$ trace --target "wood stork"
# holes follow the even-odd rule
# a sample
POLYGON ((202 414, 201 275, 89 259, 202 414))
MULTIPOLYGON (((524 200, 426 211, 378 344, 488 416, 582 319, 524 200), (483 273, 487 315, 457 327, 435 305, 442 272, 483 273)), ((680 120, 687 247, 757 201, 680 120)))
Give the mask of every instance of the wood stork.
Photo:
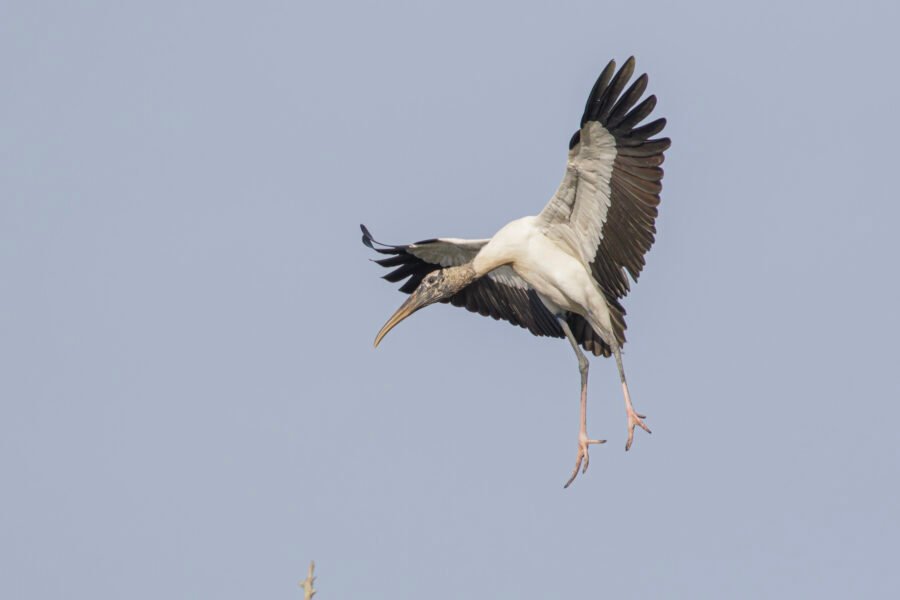
POLYGON ((392 283, 407 279, 399 290, 410 295, 377 334, 375 347, 393 327, 416 311, 435 302, 444 302, 526 328, 534 335, 567 338, 577 356, 581 378, 580 421, 576 465, 565 487, 589 467, 589 446, 606 442, 588 437, 586 427, 587 386, 589 363, 580 347, 598 356, 615 356, 624 396, 628 433, 625 450, 631 449, 635 426, 651 432, 632 405, 621 357, 621 348, 625 341, 625 310, 619 301, 629 292, 629 276, 636 281, 644 265, 644 255, 653 244, 663 169, 664 152, 670 145, 669 138, 652 138, 663 130, 667 121, 661 118, 640 126, 657 104, 653 94, 639 102, 648 84, 647 74, 641 75, 623 92, 635 69, 633 56, 615 73, 615 60, 608 63, 590 92, 579 128, 571 138, 565 175, 557 191, 539 214, 511 221, 489 239, 435 238, 402 246, 377 243, 363 225, 363 243, 386 257, 375 262, 395 269, 383 277, 392 283))

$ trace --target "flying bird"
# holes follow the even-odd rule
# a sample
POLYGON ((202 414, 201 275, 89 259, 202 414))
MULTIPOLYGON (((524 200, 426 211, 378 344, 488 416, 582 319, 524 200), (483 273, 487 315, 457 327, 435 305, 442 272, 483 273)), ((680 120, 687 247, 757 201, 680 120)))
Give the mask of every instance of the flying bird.
POLYGON ((565 174, 558 189, 540 213, 511 221, 489 239, 436 238, 405 245, 387 245, 375 241, 365 226, 361 226, 364 244, 386 257, 374 261, 393 270, 383 277, 393 283, 405 280, 399 290, 410 295, 377 333, 375 347, 393 327, 420 309, 436 302, 448 303, 528 329, 534 335, 568 339, 577 356, 581 378, 580 421, 576 462, 566 488, 589 467, 589 446, 606 440, 588 438, 586 420, 589 362, 581 348, 596 356, 615 357, 623 391, 627 421, 626 451, 632 446, 635 426, 650 433, 643 416, 634 410, 622 364, 621 349, 625 341, 625 310, 620 301, 629 293, 629 277, 636 282, 645 263, 644 256, 654 242, 665 151, 670 145, 670 139, 656 136, 666 127, 663 117, 641 125, 657 105, 653 94, 641 100, 649 80, 645 73, 624 90, 634 72, 635 62, 631 56, 616 73, 615 61, 609 62, 591 89, 578 130, 571 137, 565 174))

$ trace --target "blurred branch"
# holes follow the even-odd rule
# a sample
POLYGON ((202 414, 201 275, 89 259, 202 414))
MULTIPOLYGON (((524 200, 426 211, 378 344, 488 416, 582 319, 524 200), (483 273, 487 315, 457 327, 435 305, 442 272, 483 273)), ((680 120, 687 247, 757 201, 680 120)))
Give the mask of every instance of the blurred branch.
POLYGON ((316 591, 313 586, 315 580, 314 571, 315 565, 314 561, 311 561, 308 572, 307 578, 299 583, 299 586, 303 588, 304 592, 304 600, 311 600, 316 593, 316 591))

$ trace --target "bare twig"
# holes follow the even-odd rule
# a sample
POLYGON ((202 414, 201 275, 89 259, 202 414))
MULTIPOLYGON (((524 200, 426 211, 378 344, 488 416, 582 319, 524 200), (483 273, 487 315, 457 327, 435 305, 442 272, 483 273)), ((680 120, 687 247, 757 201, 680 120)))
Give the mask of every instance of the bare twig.
POLYGON ((316 591, 313 586, 315 580, 314 571, 315 565, 314 561, 311 561, 308 572, 307 578, 299 583, 299 585, 304 591, 304 600, 311 600, 316 593, 316 591))

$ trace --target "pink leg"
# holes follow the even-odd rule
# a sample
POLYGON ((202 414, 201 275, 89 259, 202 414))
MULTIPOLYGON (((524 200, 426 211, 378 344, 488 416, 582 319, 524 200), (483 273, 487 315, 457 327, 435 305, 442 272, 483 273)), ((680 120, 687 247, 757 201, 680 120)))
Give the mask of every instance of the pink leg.
POLYGON ((642 420, 647 416, 639 414, 634 411, 629 392, 622 362, 620 350, 615 347, 614 352, 619 371, 624 395, 627 418, 628 435, 625 448, 627 452, 632 445, 634 433, 634 429, 636 425, 640 427, 649 434, 651 431, 642 420))
POLYGON ((606 440, 588 439, 586 428, 587 387, 589 364, 587 359, 579 347, 567 323, 563 318, 559 318, 560 325, 570 342, 578 357, 581 382, 580 423, 578 439, 578 450, 574 470, 564 487, 568 488, 580 472, 585 473, 589 465, 589 445, 596 444, 603 444, 606 440))

